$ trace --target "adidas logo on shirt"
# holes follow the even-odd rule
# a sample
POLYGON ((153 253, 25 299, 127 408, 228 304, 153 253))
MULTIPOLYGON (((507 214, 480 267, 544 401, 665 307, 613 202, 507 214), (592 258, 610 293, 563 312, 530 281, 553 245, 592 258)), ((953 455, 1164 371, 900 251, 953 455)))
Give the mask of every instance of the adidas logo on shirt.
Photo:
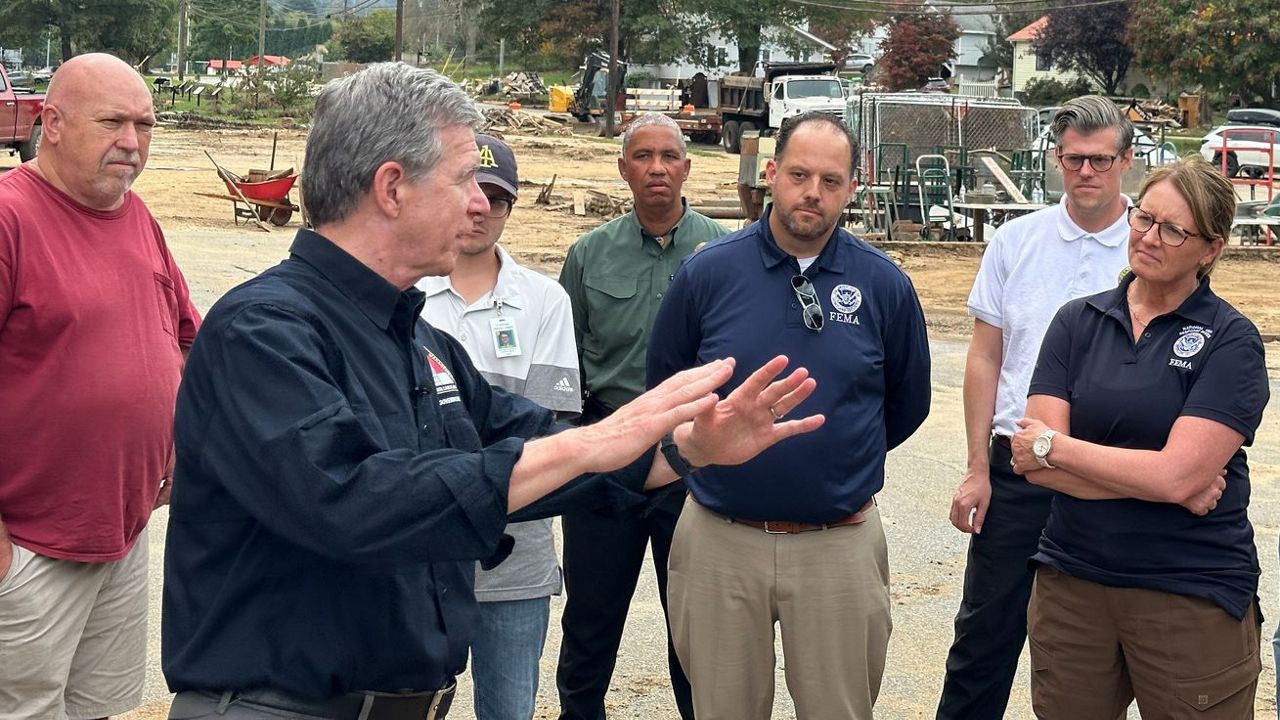
POLYGON ((557 391, 574 393, 574 388, 567 378, 563 376, 553 387, 557 391))

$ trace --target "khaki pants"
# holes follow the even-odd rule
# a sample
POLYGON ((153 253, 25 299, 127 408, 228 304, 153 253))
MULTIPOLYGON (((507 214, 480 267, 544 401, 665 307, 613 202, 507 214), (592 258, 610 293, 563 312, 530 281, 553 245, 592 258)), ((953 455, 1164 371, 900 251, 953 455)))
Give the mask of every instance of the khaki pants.
POLYGON ((1240 622, 1207 600, 1146 589, 1108 587, 1069 576, 1044 565, 1038 569, 1028 612, 1034 711, 1041 720, 1111 719, 1124 716, 1125 709, 1135 697, 1143 720, 1242 720, 1254 717, 1254 696, 1261 667, 1259 621, 1254 606, 1240 622))
POLYGON ((144 530, 125 559, 107 563, 84 563, 52 559, 15 545, 11 567, 0 581, 0 720, 55 720, 97 718, 123 713, 141 704, 145 670, 147 623, 148 537, 144 530))
POLYGON ((878 508, 871 507, 863 524, 790 535, 776 535, 729 521, 699 506, 690 496, 675 531, 669 562, 669 607, 673 643, 691 684, 697 720, 768 720, 774 696, 774 623, 780 624, 787 682, 799 720, 870 720, 882 678, 891 628, 887 547, 878 508))

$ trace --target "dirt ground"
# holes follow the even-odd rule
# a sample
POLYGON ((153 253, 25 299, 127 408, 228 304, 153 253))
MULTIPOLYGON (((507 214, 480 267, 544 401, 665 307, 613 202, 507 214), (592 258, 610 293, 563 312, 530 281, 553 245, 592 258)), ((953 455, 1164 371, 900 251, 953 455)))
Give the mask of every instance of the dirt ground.
MULTIPOLYGON (((935 409, 921 434, 889 458, 895 487, 886 489, 886 516, 894 569, 895 616, 899 618, 881 705, 882 717, 931 717, 963 572, 964 539, 945 523, 945 508, 961 469, 958 448, 963 446, 959 390, 966 330, 965 300, 981 257, 980 246, 926 246, 915 243, 892 247, 918 289, 934 339, 935 409)), ((283 259, 300 218, 270 233, 233 224, 230 202, 196 195, 223 191, 204 150, 236 173, 270 165, 272 130, 181 130, 162 126, 156 133, 148 168, 135 186, 163 227, 202 313, 227 290, 283 259)), ((587 137, 515 137, 508 138, 519 158, 523 189, 502 242, 517 259, 554 275, 574 238, 603 221, 597 216, 577 217, 569 209, 549 210, 533 203, 540 187, 555 179, 556 206, 570 199, 574 190, 593 189, 624 199, 628 193, 616 170, 617 142, 587 137)), ((665 657, 659 642, 661 622, 650 575, 642 580, 620 663, 608 701, 611 718, 675 718, 663 680, 665 657)), ((1280 256, 1269 252, 1247 252, 1225 258, 1214 275, 1215 289, 1253 319, 1267 338, 1280 337, 1280 256)), ((1280 521, 1280 493, 1275 482, 1280 462, 1273 431, 1265 449, 1255 455, 1255 522, 1264 565, 1264 608, 1275 608, 1275 530, 1280 521)), ((710 146, 692 146, 692 176, 684 190, 692 205, 736 198, 737 158, 710 146)), ((168 700, 158 668, 159 565, 153 569, 153 631, 146 706, 123 717, 132 720, 165 718, 168 700)), ((558 645, 558 598, 543 663, 543 680, 537 717, 554 717, 554 663, 558 645)), ((299 130, 279 130, 275 166, 301 168, 305 134, 299 130)), ((1270 652, 1266 652, 1268 670, 1259 689, 1258 712, 1274 712, 1270 652)), ((1030 717, 1024 673, 1017 682, 1009 717, 1030 717)), ((780 676, 776 717, 794 717, 780 676)), ((469 717, 469 692, 464 686, 455 716, 469 717)), ((153 558, 162 551, 162 531, 152 536, 153 558)), ((0 170, 17 165, 17 158, 0 158, 0 170)), ((1277 344, 1269 343, 1274 378, 1277 344)), ((154 523, 162 528, 168 513, 161 511, 154 523)), ((1275 411, 1268 412, 1269 425, 1274 427, 1275 411)))
MULTIPOLYGON (((200 272, 186 271, 204 307, 223 292, 284 255, 293 231, 301 222, 297 214, 287 227, 268 233, 233 226, 230 202, 194 194, 224 191, 203 151, 208 151, 221 165, 239 173, 271 164, 272 130, 178 130, 162 128, 157 134, 148 168, 135 186, 175 244, 198 243, 200 272)), ((523 188, 502 242, 517 259, 554 275, 574 238, 603 221, 597 216, 576 217, 568 208, 554 209, 533 204, 539 190, 555 177, 553 208, 571 200, 573 190, 595 189, 620 199, 627 197, 627 189, 616 170, 617 142, 591 137, 512 137, 508 138, 518 157, 523 188)), ((969 325, 963 305, 981 256, 980 245, 931 247, 918 243, 894 244, 920 295, 932 330, 947 334, 963 334, 969 325)), ((1247 248, 1226 256, 1214 273, 1214 288, 1254 321, 1267 338, 1280 337, 1280 253, 1247 248)), ((684 193, 693 205, 736 199, 737 156, 729 156, 713 146, 691 146, 692 172, 684 193)), ((301 168, 305 133, 295 130, 279 130, 275 166, 301 168)), ((738 221, 721 221, 735 228, 738 221)))

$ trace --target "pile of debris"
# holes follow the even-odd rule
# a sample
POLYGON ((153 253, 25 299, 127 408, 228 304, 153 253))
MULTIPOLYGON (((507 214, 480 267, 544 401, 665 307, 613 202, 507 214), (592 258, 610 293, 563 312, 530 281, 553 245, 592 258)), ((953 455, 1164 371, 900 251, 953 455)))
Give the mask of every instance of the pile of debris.
POLYGON ((527 111, 504 108, 484 108, 485 122, 485 132, 512 133, 527 135, 558 135, 569 136, 573 135, 573 129, 554 117, 543 115, 536 115, 527 111))
POLYGON ((548 88, 535 71, 518 71, 509 74, 501 80, 504 94, 515 97, 527 97, 537 95, 544 95, 548 94, 548 88))
POLYGON ((570 197, 554 193, 557 176, 553 175, 551 181, 542 187, 535 201, 536 205, 543 206, 545 210, 555 212, 568 211, 577 216, 591 215, 607 219, 618 217, 630 211, 632 202, 632 197, 616 197, 590 188, 572 188, 570 197))
POLYGON ((1124 112, 1131 121, 1143 123, 1158 123, 1170 128, 1176 128, 1181 127, 1180 121, 1181 113, 1177 108, 1157 99, 1140 100, 1135 99, 1130 101, 1124 112))
POLYGON ((253 123, 229 120, 205 116, 193 112, 183 111, 162 111, 157 113, 158 124, 176 127, 180 129, 258 129, 262 126, 253 123))

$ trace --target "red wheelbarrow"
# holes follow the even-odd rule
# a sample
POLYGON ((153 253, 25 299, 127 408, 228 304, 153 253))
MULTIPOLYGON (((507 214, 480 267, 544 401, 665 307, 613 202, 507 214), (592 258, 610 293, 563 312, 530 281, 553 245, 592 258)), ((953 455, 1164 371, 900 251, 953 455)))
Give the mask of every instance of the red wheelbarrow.
POLYGON ((242 177, 224 168, 206 151, 205 153, 216 168, 219 177, 226 186, 227 194, 197 193, 199 195, 227 200, 233 202, 233 219, 238 225, 242 220, 253 223, 266 230, 262 222, 268 222, 276 226, 285 226, 300 207, 290 201, 289 194, 300 176, 291 169, 276 171, 250 171, 248 175, 242 177))

